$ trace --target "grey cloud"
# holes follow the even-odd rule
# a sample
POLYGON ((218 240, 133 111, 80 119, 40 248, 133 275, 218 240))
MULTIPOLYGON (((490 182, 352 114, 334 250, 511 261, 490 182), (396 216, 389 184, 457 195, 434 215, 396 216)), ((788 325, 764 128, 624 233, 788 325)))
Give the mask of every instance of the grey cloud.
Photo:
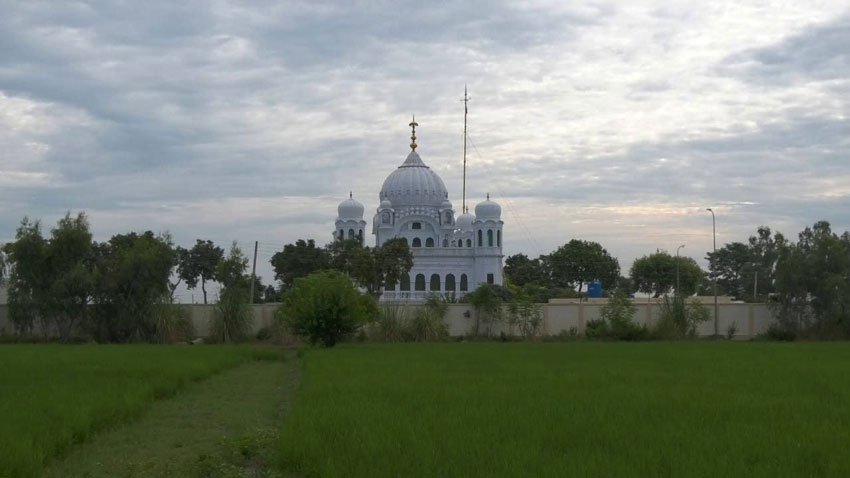
POLYGON ((717 68, 718 72, 725 75, 740 76, 750 81, 772 83, 798 83, 813 80, 846 80, 850 72, 850 14, 822 25, 808 29, 777 44, 764 48, 747 50, 730 56, 720 63, 717 68))

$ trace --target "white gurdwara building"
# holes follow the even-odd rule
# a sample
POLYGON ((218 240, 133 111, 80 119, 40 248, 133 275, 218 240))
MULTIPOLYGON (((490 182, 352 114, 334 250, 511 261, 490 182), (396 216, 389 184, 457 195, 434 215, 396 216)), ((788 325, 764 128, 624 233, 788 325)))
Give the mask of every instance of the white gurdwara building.
MULTIPOLYGON (((503 222, 501 218, 501 206, 488 198, 475 206, 475 215, 464 212, 457 217, 442 179, 423 162, 417 151, 414 120, 410 153, 402 164, 386 178, 379 194, 380 203, 373 218, 372 232, 376 237, 376 246, 394 238, 403 238, 411 249, 415 262, 409 274, 391 289, 385 290, 380 300, 421 300, 434 293, 447 297, 459 298, 483 283, 502 285, 503 281, 502 262, 503 222)), ((362 244, 367 221, 363 219, 364 205, 351 196, 339 205, 334 234, 334 239, 359 238, 362 244)))

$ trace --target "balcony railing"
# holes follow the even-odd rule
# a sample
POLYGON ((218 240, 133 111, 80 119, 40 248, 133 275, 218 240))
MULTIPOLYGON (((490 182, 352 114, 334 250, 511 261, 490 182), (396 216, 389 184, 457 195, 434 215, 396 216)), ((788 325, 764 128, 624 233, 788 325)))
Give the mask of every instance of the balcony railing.
POLYGON ((459 300, 469 292, 465 291, 460 291, 454 292, 448 291, 432 291, 385 291, 380 298, 380 302, 423 302, 430 296, 435 294, 449 301, 459 300))

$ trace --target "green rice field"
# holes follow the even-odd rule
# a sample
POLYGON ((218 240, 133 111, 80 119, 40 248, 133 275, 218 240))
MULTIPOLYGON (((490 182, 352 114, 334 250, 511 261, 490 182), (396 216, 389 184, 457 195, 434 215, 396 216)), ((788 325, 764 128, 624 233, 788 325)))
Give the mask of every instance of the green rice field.
POLYGON ((62 454, 73 444, 83 441, 93 432, 136 417, 155 399, 172 395, 188 382, 204 378, 216 372, 255 359, 280 357, 277 351, 257 348, 166 346, 141 345, 125 346, 95 345, 85 346, 35 345, 0 345, 0 476, 37 476, 46 461, 62 454))
POLYGON ((393 477, 468 476, 552 476, 704 476, 850 476, 850 343, 578 343, 467 343, 346 346, 307 352, 300 390, 280 433, 280 462, 284 472, 297 476, 393 477))

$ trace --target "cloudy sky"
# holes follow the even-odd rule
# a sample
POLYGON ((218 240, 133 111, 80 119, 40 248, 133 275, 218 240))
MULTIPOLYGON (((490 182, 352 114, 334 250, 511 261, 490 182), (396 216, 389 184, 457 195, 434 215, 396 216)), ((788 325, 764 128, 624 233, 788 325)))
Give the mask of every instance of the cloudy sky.
POLYGON ((410 114, 417 117, 420 155, 443 178, 456 207, 460 206, 464 84, 470 89, 468 197, 473 205, 489 192, 503 207, 506 253, 544 254, 574 237, 600 242, 619 258, 624 271, 642 254, 686 244, 682 252, 701 262, 712 244, 710 206, 717 212, 717 244, 744 239, 762 223, 793 237, 806 225, 825 218, 841 231, 850 228, 850 9, 847 0, 832 2, 564 2, 398 2, 172 1, 118 2, 0 0, 0 241, 9 240, 25 214, 51 225, 66 211, 87 211, 98 240, 132 230, 169 231, 181 245, 205 237, 224 245, 235 239, 247 249, 260 240, 259 271, 269 279, 268 257, 286 243, 305 237, 328 242, 339 202, 351 191, 373 212, 383 180, 408 154, 410 114))

